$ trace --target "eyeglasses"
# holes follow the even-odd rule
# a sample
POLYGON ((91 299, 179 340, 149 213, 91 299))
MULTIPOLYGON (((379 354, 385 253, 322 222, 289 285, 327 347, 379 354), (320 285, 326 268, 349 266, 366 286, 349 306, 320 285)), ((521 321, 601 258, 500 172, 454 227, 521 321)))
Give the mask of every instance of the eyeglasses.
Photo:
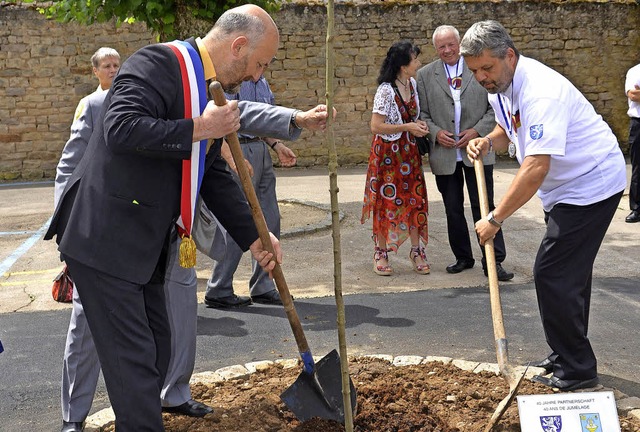
POLYGON ((263 72, 266 70, 275 59, 275 57, 266 63, 257 62, 257 65, 259 69, 263 72))

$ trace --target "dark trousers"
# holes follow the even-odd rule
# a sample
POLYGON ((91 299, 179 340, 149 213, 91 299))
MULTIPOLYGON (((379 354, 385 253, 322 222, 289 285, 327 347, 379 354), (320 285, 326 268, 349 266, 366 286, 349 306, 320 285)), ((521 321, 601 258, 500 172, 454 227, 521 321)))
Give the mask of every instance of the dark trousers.
POLYGON ((115 428, 119 432, 164 431, 161 413, 160 393, 168 367, 170 356, 170 330, 165 302, 163 283, 153 282, 143 285, 134 284, 90 268, 70 258, 64 257, 83 305, 89 327, 93 336, 108 393, 116 418, 115 428))
POLYGON ((640 118, 633 118, 632 116, 630 125, 629 142, 629 150, 631 166, 631 175, 629 191, 629 204, 631 210, 640 210, 640 128, 640 118))
POLYGON ((549 213, 545 212, 546 232, 538 251, 533 270, 539 308, 546 340, 552 351, 550 358, 554 363, 554 375, 561 379, 590 379, 597 376, 597 361, 587 336, 589 316, 593 264, 600 246, 622 196, 622 191, 613 196, 597 203, 585 206, 558 204, 549 213))
MULTIPOLYGON (((473 255, 468 227, 464 212, 464 186, 466 182, 474 223, 481 219, 480 203, 475 172, 474 168, 467 166, 460 160, 456 166, 455 172, 451 175, 435 175, 436 183, 439 191, 442 195, 446 213, 449 243, 456 260, 473 261, 473 255)), ((485 178, 490 211, 495 208, 494 201, 493 165, 484 165, 485 178)), ((494 240, 494 244, 497 263, 502 263, 506 257, 506 249, 502 230, 498 230, 494 240)), ((484 257, 484 247, 481 246, 483 267, 486 261, 484 257)))

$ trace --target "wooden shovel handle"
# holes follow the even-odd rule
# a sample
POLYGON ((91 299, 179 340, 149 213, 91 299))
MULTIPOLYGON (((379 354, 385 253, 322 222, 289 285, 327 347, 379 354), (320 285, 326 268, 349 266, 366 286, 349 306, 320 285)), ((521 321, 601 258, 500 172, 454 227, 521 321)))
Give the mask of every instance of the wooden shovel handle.
MULTIPOLYGON (((263 246, 266 250, 274 254, 274 261, 276 259, 268 228, 259 202, 252 183, 250 175, 244 161, 244 156, 241 149, 237 134, 232 132, 225 137, 228 143, 240 178, 241 184, 251 209, 253 218, 263 246)), ((298 348, 301 353, 309 352, 309 347, 303 330, 292 300, 281 266, 276 262, 275 267, 272 273, 283 303, 285 311, 294 335, 298 348)), ((222 106, 226 105, 227 101, 220 83, 214 80, 209 86, 209 90, 214 101, 217 106, 222 106)))
MULTIPOLYGON (((496 343, 498 362, 500 364, 507 363, 508 356, 506 350, 505 336, 505 333, 498 281, 495 254, 493 238, 485 242, 485 256, 489 282, 490 298, 493 326, 496 343)), ((489 204, 483 163, 482 160, 474 159, 474 166, 480 204, 481 215, 484 219, 489 213, 489 204)))

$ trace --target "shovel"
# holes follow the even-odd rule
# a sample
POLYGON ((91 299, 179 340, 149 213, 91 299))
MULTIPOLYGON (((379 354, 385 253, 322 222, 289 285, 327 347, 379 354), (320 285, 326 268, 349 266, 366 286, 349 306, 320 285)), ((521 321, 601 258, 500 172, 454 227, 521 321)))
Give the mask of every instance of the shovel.
MULTIPOLYGON (((508 355, 508 343, 505 333, 498 281, 494 244, 493 239, 489 239, 484 245, 489 284, 491 309, 498 365, 500 373, 506 380, 509 385, 510 392, 499 404, 484 431, 489 432, 498 422, 515 397, 526 373, 526 368, 524 373, 520 374, 515 371, 514 367, 509 364, 508 355)), ((474 165, 477 183, 481 214, 484 219, 489 212, 489 203, 482 160, 476 159, 474 165)))
MULTIPOLYGON (((337 421, 344 424, 344 407, 342 393, 342 380, 339 355, 335 349, 316 363, 310 350, 280 265, 277 262, 272 273, 303 362, 303 370, 295 382, 280 395, 282 400, 301 422, 316 417, 337 421)), ((264 248, 275 255, 269 234, 268 228, 246 166, 238 138, 236 133, 231 133, 225 137, 229 145, 246 197, 251 208, 254 221, 264 248)), ((227 103, 221 84, 214 80, 208 87, 216 105, 223 106, 227 103)), ((356 391, 350 379, 351 403, 354 413, 356 406, 356 391)))

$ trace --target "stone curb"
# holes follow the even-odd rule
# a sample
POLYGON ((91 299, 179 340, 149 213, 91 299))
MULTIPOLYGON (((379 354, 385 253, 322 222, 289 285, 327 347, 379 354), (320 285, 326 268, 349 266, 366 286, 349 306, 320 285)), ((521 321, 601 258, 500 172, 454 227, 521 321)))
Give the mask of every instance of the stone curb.
MULTIPOLYGON (((234 365, 221 368, 215 371, 209 371, 193 374, 190 381, 192 385, 198 383, 209 384, 232 380, 241 380, 248 379, 252 373, 265 370, 275 364, 287 369, 297 367, 301 364, 299 359, 282 359, 274 361, 259 361, 247 363, 243 365, 234 365)), ((395 356, 383 354, 356 356, 354 357, 373 358, 380 359, 388 362, 394 366, 399 367, 437 362, 452 364, 462 370, 478 373, 488 371, 499 375, 499 366, 495 363, 486 363, 436 356, 421 356, 407 355, 395 356)), ((630 415, 640 420, 640 397, 631 397, 617 390, 600 385, 588 391, 612 391, 615 397, 618 415, 630 415)), ((112 408, 106 408, 94 414, 87 418, 84 432, 99 432, 102 427, 115 420, 112 408)), ((546 373, 543 368, 529 367, 526 372, 525 378, 530 379, 535 375, 546 373)), ((522 374, 525 370, 526 366, 516 366, 515 371, 522 374)), ((321 357, 314 357, 317 362, 321 357)))
MULTIPOLYGON (((312 202, 293 199, 284 199, 282 200, 278 200, 279 203, 283 203, 296 204, 311 207, 325 211, 327 211, 327 214, 323 220, 316 224, 298 227, 294 227, 281 233, 280 239, 289 238, 305 234, 309 234, 330 228, 332 223, 331 207, 328 205, 312 202)), ((346 215, 341 210, 339 213, 339 220, 342 221, 346 215)))

